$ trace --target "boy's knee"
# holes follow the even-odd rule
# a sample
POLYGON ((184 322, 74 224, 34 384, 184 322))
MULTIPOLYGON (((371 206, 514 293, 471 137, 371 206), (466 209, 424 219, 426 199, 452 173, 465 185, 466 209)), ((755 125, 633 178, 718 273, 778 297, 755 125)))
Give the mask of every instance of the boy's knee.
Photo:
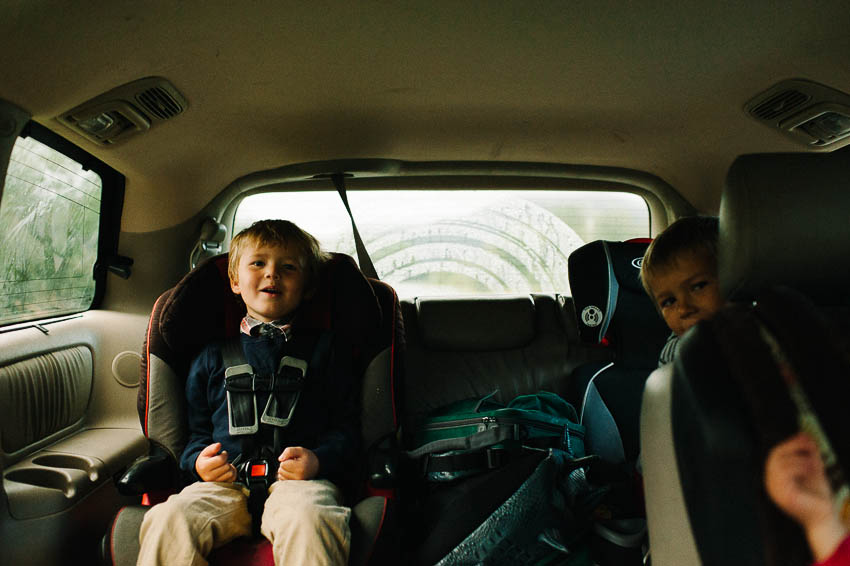
POLYGON ((296 527, 321 529, 324 528, 331 528, 336 529, 340 523, 347 523, 349 518, 349 511, 346 507, 335 506, 313 505, 306 505, 297 510, 293 510, 293 520, 296 527))
POLYGON ((160 531, 169 531, 179 527, 182 531, 188 529, 190 521, 186 514, 184 506, 176 504, 170 501, 166 501, 152 507, 144 516, 141 527, 142 536, 146 532, 152 529, 160 531))
POLYGON ((280 533, 286 532, 292 534, 299 532, 317 534, 324 531, 330 531, 334 533, 347 529, 350 516, 350 509, 337 505, 332 500, 324 501, 310 501, 303 499, 296 504, 292 501, 286 502, 282 505, 276 505, 272 502, 271 508, 267 507, 263 520, 265 526, 280 533))

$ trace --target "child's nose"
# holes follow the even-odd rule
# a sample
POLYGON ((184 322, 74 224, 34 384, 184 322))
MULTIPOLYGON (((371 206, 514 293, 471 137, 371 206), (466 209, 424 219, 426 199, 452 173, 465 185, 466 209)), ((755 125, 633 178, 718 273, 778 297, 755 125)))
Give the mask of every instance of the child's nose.
POLYGON ((679 310, 680 316, 687 316, 695 311, 695 309, 691 301, 686 296, 676 302, 679 310))

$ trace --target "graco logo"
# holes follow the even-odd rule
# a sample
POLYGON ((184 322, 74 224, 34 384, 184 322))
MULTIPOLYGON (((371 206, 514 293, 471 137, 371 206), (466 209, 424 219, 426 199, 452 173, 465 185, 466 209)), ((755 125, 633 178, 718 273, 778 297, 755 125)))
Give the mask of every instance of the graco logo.
POLYGON ((589 327, 595 327, 599 325, 602 321, 602 311, 596 306, 591 305, 584 308, 581 314, 581 318, 584 324, 589 327))
POLYGON ((632 266, 638 269, 640 269, 642 265, 643 257, 640 257, 633 259, 631 263, 632 266))

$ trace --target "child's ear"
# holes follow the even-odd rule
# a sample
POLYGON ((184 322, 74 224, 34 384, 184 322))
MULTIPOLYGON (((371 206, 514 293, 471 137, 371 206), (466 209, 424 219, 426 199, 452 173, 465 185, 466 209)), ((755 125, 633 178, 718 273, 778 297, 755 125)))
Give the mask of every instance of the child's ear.
POLYGON ((230 282, 231 288, 233 293, 239 295, 241 294, 240 289, 238 282, 238 280, 235 280, 231 279, 230 282))

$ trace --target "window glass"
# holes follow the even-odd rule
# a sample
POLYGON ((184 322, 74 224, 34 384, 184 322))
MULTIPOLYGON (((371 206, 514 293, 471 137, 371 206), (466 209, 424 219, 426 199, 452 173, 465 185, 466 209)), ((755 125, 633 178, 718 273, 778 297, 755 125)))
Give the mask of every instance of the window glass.
MULTIPOLYGON (((576 191, 461 191, 431 190, 427 191, 350 191, 348 196, 357 224, 379 276, 393 286, 401 296, 522 293, 527 292, 569 292, 567 261, 570 252, 585 243, 599 239, 619 240, 649 236, 649 211, 644 199, 631 193, 576 191)), ((315 236, 326 250, 343 252, 356 257, 350 221, 336 192, 265 193, 248 196, 240 204, 235 217, 234 234, 254 221, 265 218, 283 218, 291 220, 315 236)))
POLYGON ((99 174, 83 170, 81 164, 32 138, 18 138, 12 152, 0 206, 0 324, 70 313, 88 309, 92 305, 95 289, 93 267, 97 256, 98 236, 102 184, 99 174))

